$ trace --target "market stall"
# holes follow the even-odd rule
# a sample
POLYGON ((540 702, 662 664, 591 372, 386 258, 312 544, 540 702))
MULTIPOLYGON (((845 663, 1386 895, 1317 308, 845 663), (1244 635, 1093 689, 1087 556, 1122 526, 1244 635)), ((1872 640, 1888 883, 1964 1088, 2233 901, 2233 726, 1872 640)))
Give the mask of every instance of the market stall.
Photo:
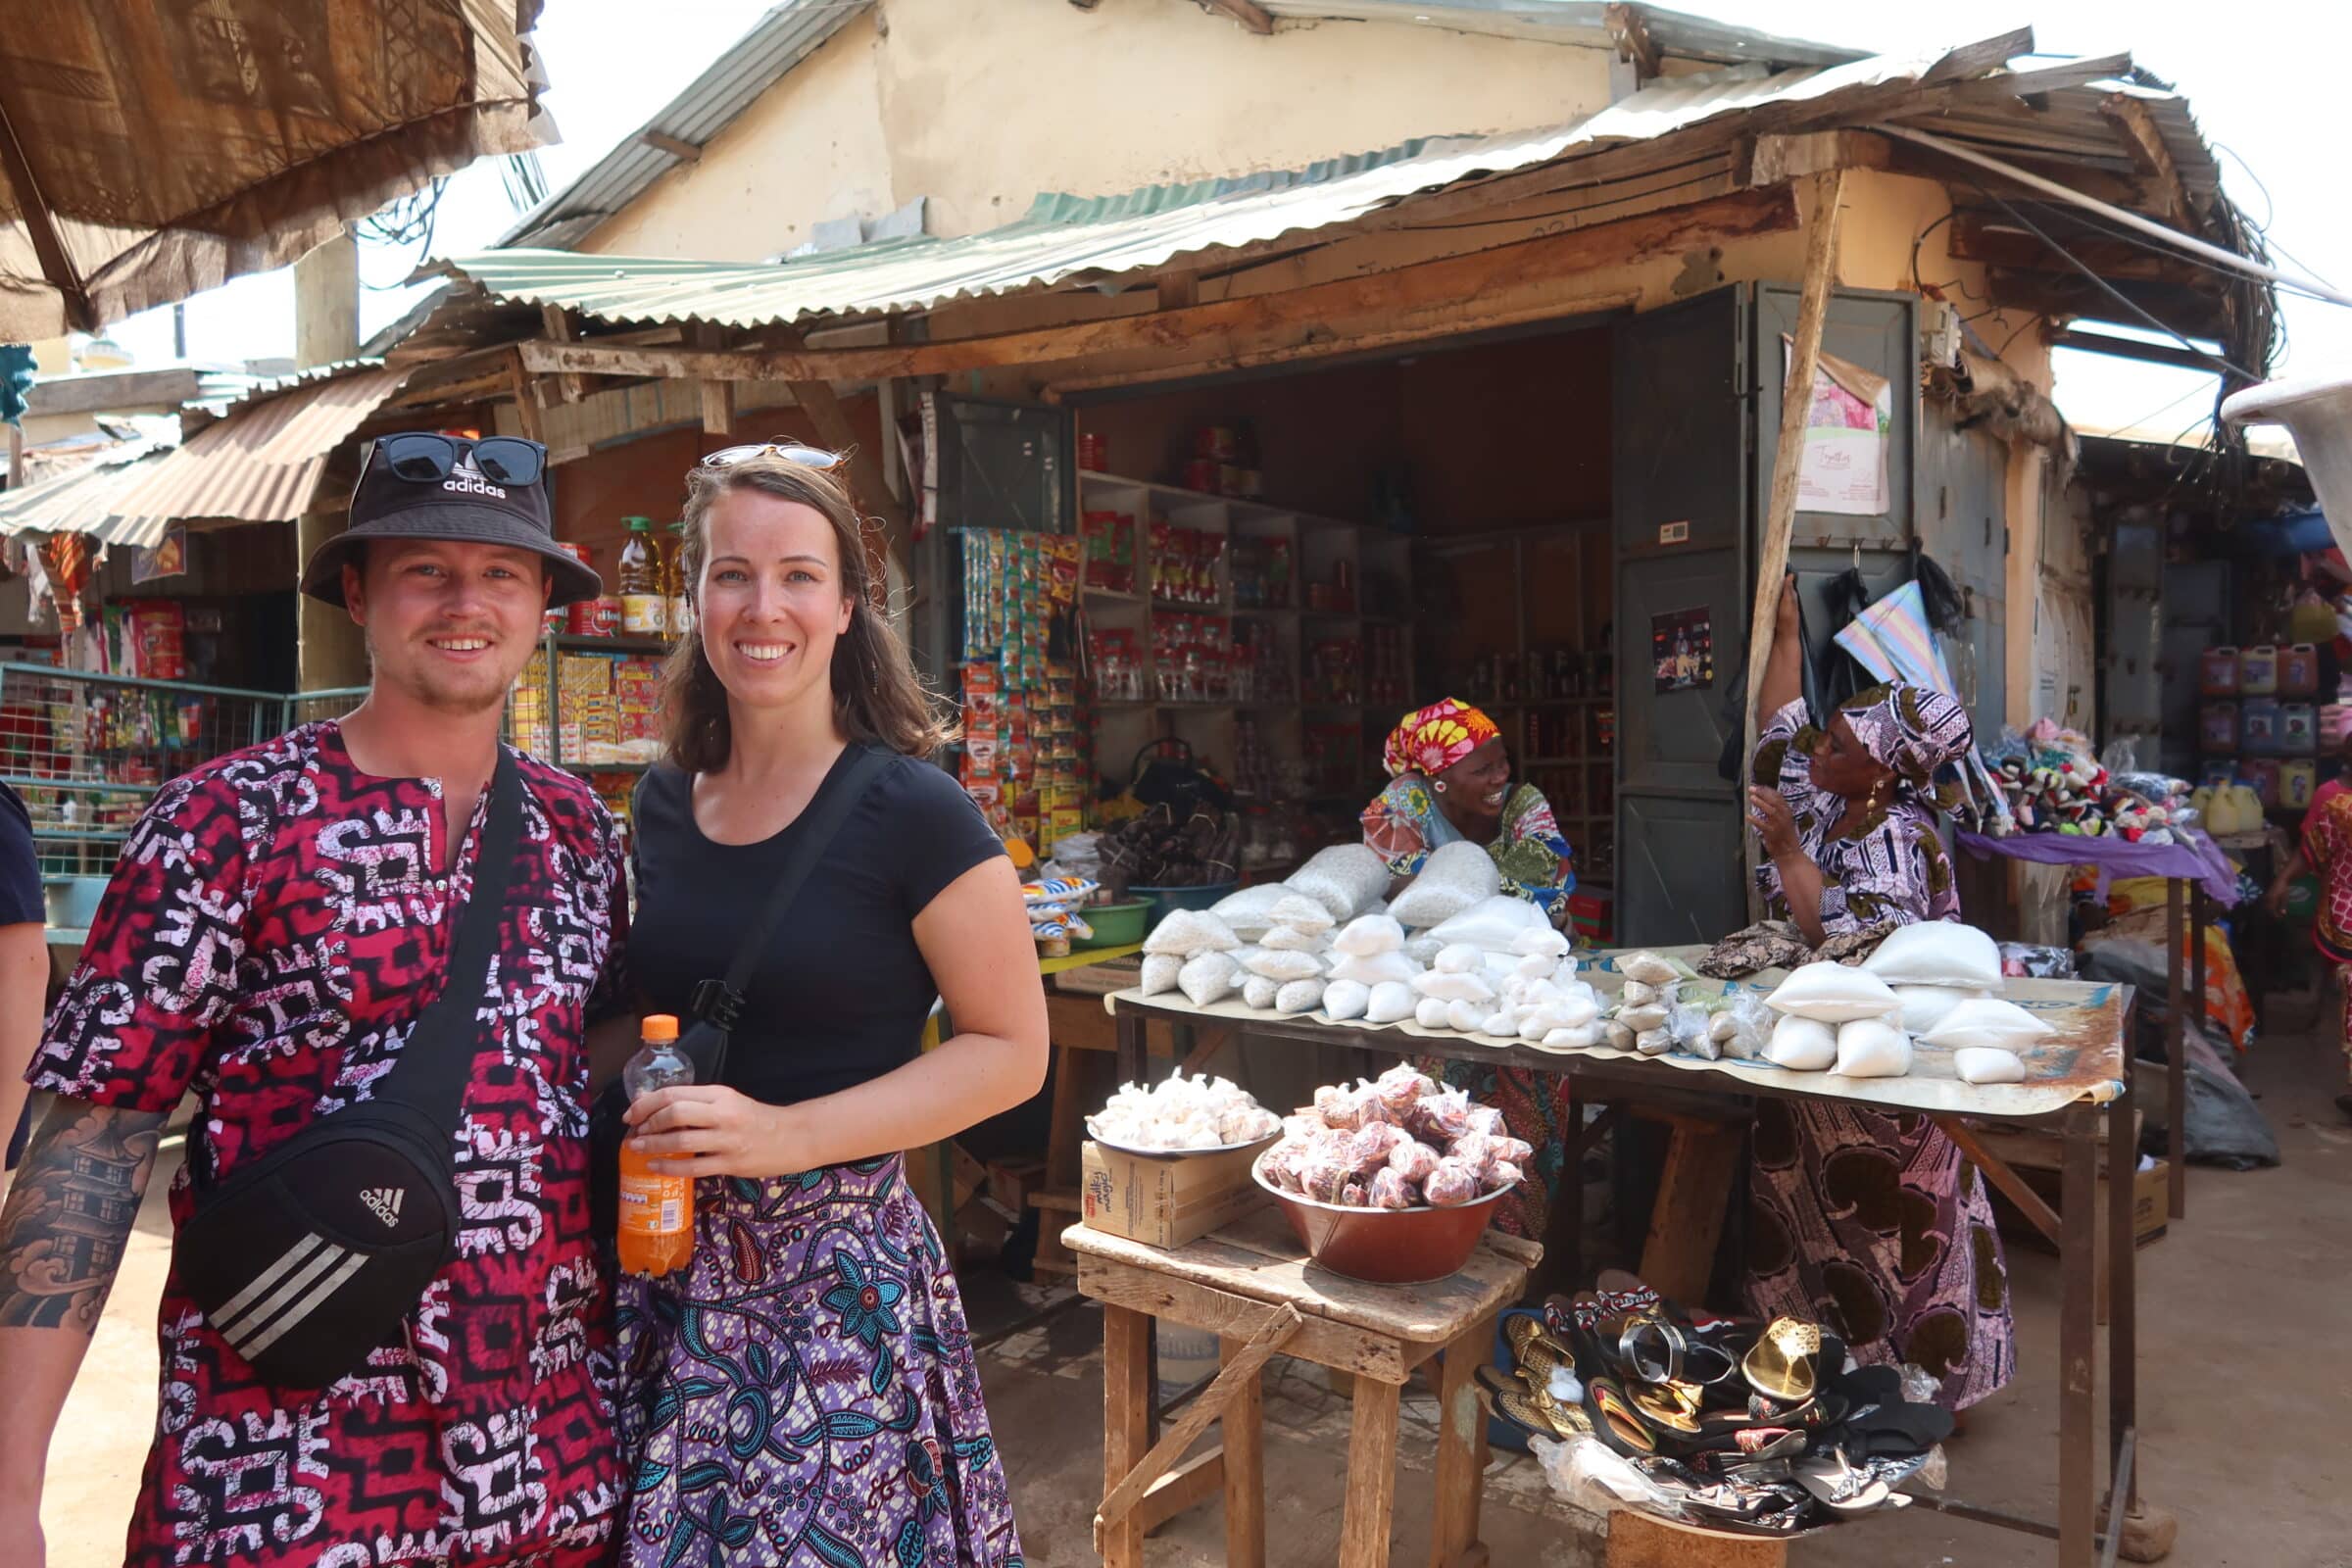
MULTIPOLYGON (((1494 1060, 1568 1077, 1577 1092, 1698 1082, 1721 1093, 1887 1104, 1932 1115, 1978 1156, 1986 1175, 2055 1234, 2064 1271, 2060 1363, 2080 1370, 2061 1387, 2059 1447, 2060 1506, 2055 1526, 1947 1497, 1921 1496, 1921 1505, 2057 1539, 2064 1568, 2096 1561, 2098 1510, 2103 1496, 2118 1518, 2134 1497, 2135 1380, 2131 1185, 2110 1183, 2105 1264, 2114 1295, 2108 1356, 2110 1470, 2104 1493, 2096 1485, 2094 1292, 2100 1263, 2094 1215, 2097 1141, 2129 1147, 2132 1107, 2123 1034, 2132 1001, 2129 988, 2029 981, 2009 987, 2008 998, 2049 1022, 2054 1034, 2034 1052, 2028 1076, 2018 1083, 1970 1085, 1954 1077, 1949 1055, 1923 1047, 1910 1074, 1896 1079, 1858 1079, 1794 1071, 1763 1062, 1594 1048, 1561 1050, 1404 1021, 1376 1026, 1310 1013, 1280 1017, 1226 1000, 1200 1005, 1178 995, 1124 992, 1107 1001, 1118 1021, 1121 1077, 1141 1082, 1147 1074, 1143 1030, 1151 1022, 1223 1025, 1253 1041, 1300 1048, 1347 1046, 1382 1056, 1494 1060), (1961 1120, 2056 1129, 2066 1140, 2063 1190, 2056 1215, 1974 1137, 1961 1120)), ((1603 957, 1592 978, 1604 989, 1615 983, 1603 957)), ((1752 983, 1767 988, 1783 976, 1766 973, 1752 983)))

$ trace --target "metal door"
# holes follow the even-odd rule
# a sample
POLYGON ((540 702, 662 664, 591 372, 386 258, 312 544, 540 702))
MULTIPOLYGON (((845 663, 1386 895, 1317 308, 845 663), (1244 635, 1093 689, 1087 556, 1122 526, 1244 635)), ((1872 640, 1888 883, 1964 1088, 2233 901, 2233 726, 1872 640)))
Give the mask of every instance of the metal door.
POLYGON ((1062 408, 930 393, 923 399, 924 467, 920 535, 915 553, 918 594, 912 631, 917 665, 936 686, 947 687, 953 635, 961 618, 961 557, 951 536, 964 527, 1059 533, 1070 531, 1076 516, 1075 425, 1073 412, 1062 408))
POLYGON ((1751 430, 1745 395, 1748 291, 1734 287, 1617 322, 1613 344, 1613 532, 1616 551, 1616 614, 1618 838, 1617 929, 1620 942, 1637 945, 1712 941, 1745 922, 1740 867, 1743 822, 1735 791, 1716 771, 1727 737, 1724 697, 1745 648, 1751 529, 1747 479, 1751 430), (1687 633, 1704 621, 1713 665, 1705 685, 1661 681, 1653 658, 1653 632, 1687 633))
POLYGON ((2164 731, 2160 678, 2163 565, 2160 520, 2119 519, 2114 525, 2108 562, 2098 708, 2105 723, 2101 743, 2129 737, 2145 737, 2140 748, 2142 764, 2173 768, 2178 764, 2194 765, 2194 729, 2179 737, 2186 750, 2163 747, 2161 765, 2150 757, 2164 731))
MULTIPOLYGON (((2163 769, 2177 777, 2197 778, 2201 752, 2200 698, 2202 653, 2208 648, 2233 644, 2231 563, 2219 561, 2167 564, 2161 569, 2161 628, 2155 670, 2161 695, 2161 755, 2163 769)), ((2149 747, 2140 747, 2141 765, 2145 766, 2149 747)))
POLYGON ((1944 651, 1959 698, 1969 710, 1982 744, 1990 744, 2006 721, 2006 597, 2009 537, 2006 508, 2010 452, 2006 444, 1982 428, 1958 429, 1951 407, 1938 403, 1926 408, 1920 435, 1916 534, 1921 547, 1960 587, 1967 615, 1958 633, 1944 637, 1944 651))

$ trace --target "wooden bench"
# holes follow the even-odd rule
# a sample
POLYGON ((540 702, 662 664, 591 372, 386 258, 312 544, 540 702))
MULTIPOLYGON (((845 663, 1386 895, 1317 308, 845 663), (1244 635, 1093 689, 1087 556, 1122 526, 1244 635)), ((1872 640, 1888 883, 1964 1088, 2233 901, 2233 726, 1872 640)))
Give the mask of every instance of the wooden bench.
MULTIPOLYGON (((1213 1420, 1220 1423, 1228 1568, 1263 1568, 1265 1553, 1261 1369, 1278 1352, 1349 1374, 1354 1399, 1340 1562, 1343 1568, 1378 1568, 1389 1560, 1401 1390, 1417 1368, 1438 1357, 1441 1427, 1435 1480, 1432 1568, 1476 1568, 1487 1559, 1477 1532, 1487 1459, 1486 1423, 1473 1373, 1492 1356, 1497 1315, 1520 1299, 1542 1249, 1492 1231, 1462 1270, 1433 1285, 1384 1286, 1345 1279, 1311 1264, 1280 1212, 1262 1210, 1183 1248, 1165 1251, 1075 1225, 1062 1238, 1079 1259, 1078 1289, 1102 1303, 1104 1315, 1104 1498, 1096 1518, 1096 1545, 1107 1568, 1141 1568, 1147 1524, 1172 1511, 1162 1501, 1174 1465, 1213 1420), (1154 1317, 1218 1334, 1224 1370, 1154 1445, 1151 1441, 1153 1395, 1149 1339, 1154 1317)), ((1200 1476, 1207 1455, 1175 1474, 1200 1476)))

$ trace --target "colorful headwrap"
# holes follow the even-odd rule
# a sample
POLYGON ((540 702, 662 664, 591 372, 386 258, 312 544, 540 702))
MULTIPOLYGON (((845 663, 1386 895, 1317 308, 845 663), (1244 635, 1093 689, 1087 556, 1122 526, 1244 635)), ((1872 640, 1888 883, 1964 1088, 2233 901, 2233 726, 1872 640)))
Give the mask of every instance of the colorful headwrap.
POLYGON ((1485 743, 1499 736, 1499 729, 1478 709, 1449 698, 1406 715, 1389 737, 1384 748, 1383 764, 1391 777, 1413 771, 1432 778, 1468 758, 1485 743))
POLYGON ((1937 769, 1965 755, 1974 745, 1973 727, 1965 710, 1954 698, 1927 687, 1898 682, 1868 688, 1848 700, 1840 709, 1860 743, 1873 760, 1892 770, 1910 789, 1935 804, 1942 805, 1934 780, 1937 769))

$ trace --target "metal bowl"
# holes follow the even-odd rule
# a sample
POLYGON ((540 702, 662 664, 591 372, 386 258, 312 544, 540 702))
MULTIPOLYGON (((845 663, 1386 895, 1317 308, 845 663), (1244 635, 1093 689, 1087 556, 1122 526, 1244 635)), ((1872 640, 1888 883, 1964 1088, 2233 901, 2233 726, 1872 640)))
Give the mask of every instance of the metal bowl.
POLYGON ((1252 1179, 1275 1199, 1312 1259, 1332 1272, 1361 1281, 1385 1284, 1426 1284, 1446 1278, 1465 1265, 1493 1219, 1496 1201, 1513 1189, 1505 1188, 1453 1207, 1425 1206, 1396 1210, 1348 1206, 1320 1201, 1279 1188, 1262 1174, 1263 1156, 1251 1165, 1252 1179))

